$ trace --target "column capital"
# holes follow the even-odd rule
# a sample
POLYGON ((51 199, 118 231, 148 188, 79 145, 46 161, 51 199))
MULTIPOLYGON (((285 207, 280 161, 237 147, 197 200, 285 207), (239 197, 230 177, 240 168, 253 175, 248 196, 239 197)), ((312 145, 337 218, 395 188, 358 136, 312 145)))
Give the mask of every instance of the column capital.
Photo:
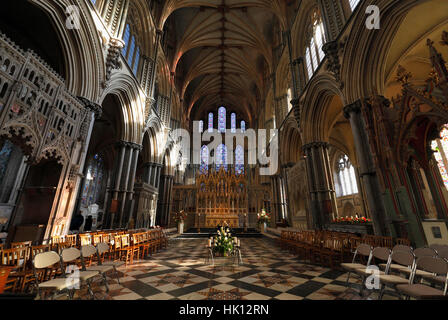
POLYGON ((304 151, 314 148, 327 148, 329 147, 329 143, 328 142, 318 141, 317 142, 313 142, 306 144, 302 147, 303 152, 304 151))
POLYGON ((350 119, 352 113, 360 113, 361 111, 361 102, 362 101, 358 100, 357 101, 353 103, 348 105, 343 108, 344 116, 346 119, 350 119))
POLYGON ((77 99, 83 104, 85 108, 95 113, 95 118, 97 119, 101 117, 102 113, 102 107, 98 104, 93 102, 88 99, 81 96, 78 96, 77 99))

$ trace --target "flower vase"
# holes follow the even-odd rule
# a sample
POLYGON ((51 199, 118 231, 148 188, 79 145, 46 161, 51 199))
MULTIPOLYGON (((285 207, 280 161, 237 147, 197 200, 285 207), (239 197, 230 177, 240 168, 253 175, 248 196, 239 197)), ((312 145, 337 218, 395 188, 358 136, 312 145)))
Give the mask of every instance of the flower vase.
POLYGON ((178 224, 178 232, 179 234, 183 234, 184 228, 184 221, 180 221, 178 224))

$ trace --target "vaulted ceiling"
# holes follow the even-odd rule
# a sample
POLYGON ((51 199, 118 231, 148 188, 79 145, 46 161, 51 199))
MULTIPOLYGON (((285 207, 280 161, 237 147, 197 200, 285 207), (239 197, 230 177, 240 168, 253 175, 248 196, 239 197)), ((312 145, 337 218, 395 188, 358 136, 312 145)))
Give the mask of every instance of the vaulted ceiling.
POLYGON ((175 78, 185 111, 189 120, 205 119, 207 113, 211 110, 215 111, 218 106, 223 105, 238 113, 239 117, 251 122, 256 119, 265 93, 270 84, 269 76, 273 69, 273 49, 279 40, 281 30, 286 28, 286 10, 291 10, 290 4, 295 1, 276 0, 166 0, 160 19, 160 29, 169 19, 175 25, 176 45, 171 63, 171 71, 175 78))

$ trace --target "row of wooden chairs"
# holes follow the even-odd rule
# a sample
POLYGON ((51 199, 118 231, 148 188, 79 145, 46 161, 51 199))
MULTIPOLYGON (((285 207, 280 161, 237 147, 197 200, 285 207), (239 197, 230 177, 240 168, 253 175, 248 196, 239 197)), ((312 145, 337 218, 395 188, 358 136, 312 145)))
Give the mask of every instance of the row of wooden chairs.
MULTIPOLYGON (((162 229, 143 230, 100 232, 88 234, 78 234, 52 237, 50 244, 33 246, 31 241, 11 243, 10 248, 0 248, 0 266, 6 267, 10 270, 4 291, 26 292, 32 283, 37 281, 32 267, 35 256, 40 253, 52 251, 61 254, 65 249, 74 248, 80 249, 84 246, 103 244, 107 244, 110 250, 106 250, 101 255, 102 262, 106 257, 110 260, 123 260, 126 265, 133 263, 134 258, 139 259, 155 253, 168 246, 168 237, 162 229)), ((58 274, 50 274, 46 268, 45 273, 38 273, 39 278, 38 281, 46 281, 58 274)), ((89 266, 91 265, 94 257, 87 259, 89 266)))
MULTIPOLYGON (((355 234, 331 231, 325 231, 316 230, 312 231, 282 231, 281 236, 277 241, 281 248, 290 251, 298 255, 300 259, 327 266, 333 269, 342 263, 349 260, 353 252, 360 243, 365 243, 372 245, 392 248, 394 244, 394 239, 390 237, 383 237, 367 235, 360 237, 355 234)), ((396 239, 395 242, 401 244, 408 243, 408 239, 396 239)))
POLYGON ((362 243, 356 249, 351 263, 344 263, 340 266, 345 270, 348 271, 346 285, 350 286, 349 280, 351 274, 355 275, 361 278, 361 295, 364 289, 365 279, 373 274, 377 277, 377 282, 378 286, 369 286, 368 290, 379 290, 379 299, 382 299, 386 287, 393 289, 395 294, 400 298, 404 296, 408 298, 425 299, 433 299, 446 298, 448 282, 448 245, 438 245, 414 249, 407 245, 396 244, 392 249, 385 247, 373 247, 368 244, 362 243), (358 263, 357 258, 362 258, 358 263))

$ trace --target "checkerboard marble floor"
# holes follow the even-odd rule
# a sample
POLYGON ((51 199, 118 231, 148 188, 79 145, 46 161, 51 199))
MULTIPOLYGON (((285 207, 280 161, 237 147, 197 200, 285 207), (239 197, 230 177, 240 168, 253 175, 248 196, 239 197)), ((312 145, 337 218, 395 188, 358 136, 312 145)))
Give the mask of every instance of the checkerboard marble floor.
MULTIPOLYGON (((171 239, 168 249, 158 253, 146 260, 135 261, 133 265, 120 268, 120 285, 113 276, 109 277, 110 292, 106 293, 100 281, 94 285, 94 290, 96 299, 115 300, 270 300, 351 300, 376 299, 376 293, 361 297, 359 293, 360 283, 356 277, 350 277, 351 289, 344 285, 348 275, 342 271, 336 271, 318 266, 299 262, 296 256, 292 255, 276 246, 272 239, 266 238, 241 239, 243 264, 238 266, 212 266, 205 263, 206 252, 204 239, 171 239)), ((75 299, 89 299, 86 290, 80 290, 75 299)), ((383 299, 397 299, 386 294, 383 299)))

